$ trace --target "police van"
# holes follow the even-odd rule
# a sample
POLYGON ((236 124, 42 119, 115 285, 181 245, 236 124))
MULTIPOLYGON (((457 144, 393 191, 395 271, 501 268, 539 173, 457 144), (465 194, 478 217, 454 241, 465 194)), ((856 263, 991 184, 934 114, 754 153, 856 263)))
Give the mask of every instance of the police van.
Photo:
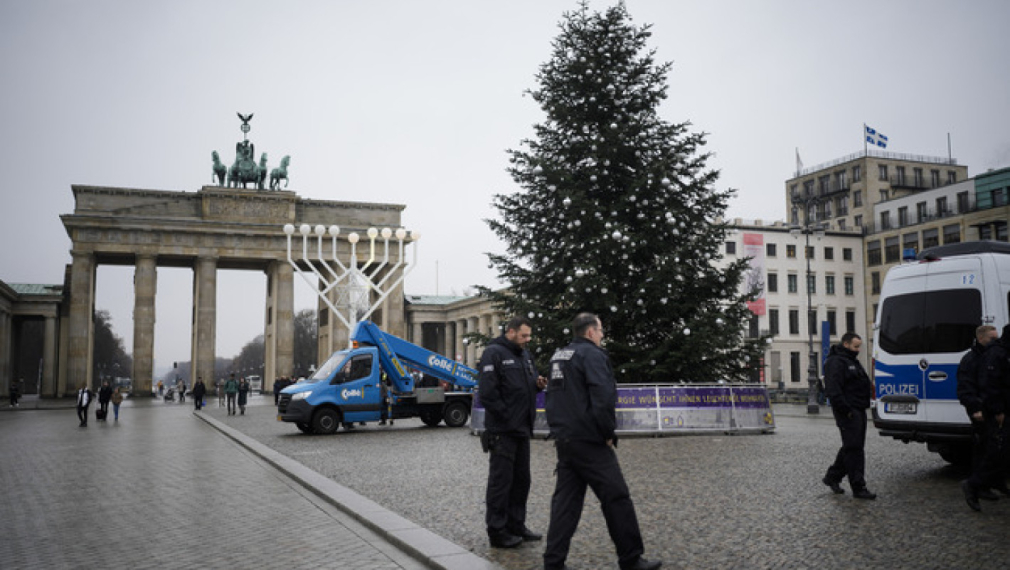
POLYGON ((970 462, 971 430, 967 414, 957 399, 957 371, 960 360, 975 340, 975 328, 986 323, 1000 330, 1007 323, 1010 307, 1010 243, 979 241, 939 246, 923 250, 912 262, 893 267, 886 275, 876 316, 874 352, 875 398, 873 406, 873 421, 880 434, 906 442, 924 442, 930 450, 952 463, 970 462))

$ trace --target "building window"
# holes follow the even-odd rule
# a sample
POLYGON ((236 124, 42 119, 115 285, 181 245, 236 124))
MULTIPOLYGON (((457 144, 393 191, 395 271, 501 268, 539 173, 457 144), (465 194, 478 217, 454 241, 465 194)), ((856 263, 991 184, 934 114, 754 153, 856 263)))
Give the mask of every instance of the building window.
POLYGON ((885 238, 885 249, 884 253, 885 257, 885 263, 894 263, 901 260, 899 238, 896 236, 891 237, 885 238))
POLYGON ((828 246, 824 247, 824 259, 827 260, 833 260, 833 247, 826 247, 828 246))
POLYGON ((827 275, 825 278, 825 288, 826 294, 831 295, 835 295, 835 277, 832 275, 827 275))
POLYGON ((810 273, 807 277, 806 282, 807 280, 807 292, 812 294, 816 294, 816 277, 815 273, 810 273))
POLYGON ((798 309, 789 309, 789 335, 799 335, 799 313, 798 309))
POLYGON ((796 274, 787 274, 787 291, 790 293, 798 293, 798 278, 796 274))
POLYGON ((767 276, 767 291, 771 293, 778 292, 777 273, 769 272, 767 276))
POLYGON ((1007 201, 1006 198, 1006 193, 1003 188, 998 188, 991 191, 991 203, 992 207, 996 207, 1005 205, 1007 201))
POLYGON ((776 336, 780 333, 779 324, 779 313, 778 309, 769 309, 769 331, 771 336, 776 336))
POLYGON ((736 255, 736 243, 732 241, 726 241, 725 244, 726 255, 736 255))
POLYGON ((928 219, 928 211, 926 202, 920 202, 916 204, 917 223, 922 223, 928 219))
POLYGON ((863 216, 861 215, 856 215, 854 218, 854 226, 858 228, 863 226, 863 216))
POLYGON ((843 260, 846 261, 852 261, 852 248, 843 248, 843 260))
POLYGON ((919 250, 918 245, 918 235, 917 231, 912 233, 908 233, 903 236, 903 242, 902 246, 903 250, 907 250, 911 249, 917 254, 919 250))
POLYGON ((853 192, 853 207, 862 207, 862 193, 861 189, 853 192))
POLYGON ((882 189, 878 192, 880 192, 880 201, 887 201, 889 198, 889 191, 886 189, 882 189))
POLYGON ((905 183, 905 166, 896 166, 896 178, 895 183, 900 186, 903 186, 905 183))
POLYGON ((861 165, 855 165, 852 170, 853 174, 853 182, 860 182, 861 180, 861 165))
POLYGON ((936 227, 932 229, 927 229, 922 232, 922 245, 923 249, 933 247, 939 245, 939 231, 936 227))
POLYGON ((880 293, 880 276, 879 272, 871 272, 871 293, 876 295, 880 293))
POLYGON ((915 167, 913 170, 914 186, 917 188, 923 188, 924 186, 923 176, 923 172, 922 168, 915 167))
POLYGON ((968 190, 957 194, 957 201, 958 213, 964 213, 968 212, 970 208, 970 203, 969 194, 968 190))
POLYGON ((946 197, 938 197, 936 200, 936 212, 938 216, 944 216, 949 215, 946 197))
POLYGON ((758 338, 760 335, 759 320, 759 316, 753 313, 749 321, 748 338, 758 338))
POLYGON ((932 168, 931 173, 931 188, 935 188, 940 186, 940 171, 932 168))
POLYGON ((790 378, 792 383, 798 383, 802 381, 801 375, 800 358, 800 353, 795 351, 790 352, 790 378))
POLYGON ((846 328, 845 332, 856 332, 856 315, 855 311, 851 310, 846 310, 846 328))
POLYGON ((837 215, 844 216, 848 214, 848 196, 840 196, 837 201, 837 215))
POLYGON ((903 227, 909 225, 908 214, 908 209, 906 205, 902 207, 898 208, 898 223, 899 227, 903 227))
POLYGON ((845 275, 843 280, 844 284, 845 295, 850 296, 854 295, 854 277, 849 275, 845 275))
POLYGON ((949 244, 958 243, 961 241, 960 230, 960 224, 952 224, 943 227, 943 238, 944 244, 949 244))
POLYGON ((878 165, 878 179, 882 181, 888 181, 888 166, 884 164, 880 164, 882 165, 878 165))
POLYGON ((846 220, 843 218, 837 221, 839 229, 843 231, 846 230, 846 220))
POLYGON ((817 309, 812 309, 807 311, 808 320, 807 325, 808 334, 812 334, 816 336, 818 332, 817 319, 818 321, 817 313, 817 309))
POLYGON ((957 176, 956 171, 948 171, 947 174, 948 175, 947 179, 947 183, 950 184, 954 184, 957 180, 957 176))
POLYGON ((831 200, 825 200, 823 207, 823 218, 832 218, 832 210, 831 208, 832 204, 831 200))
POLYGON ((808 259, 815 259, 815 247, 813 246, 806 246, 805 249, 805 258, 808 259))
POLYGON ((867 266, 874 266, 882 264, 881 249, 881 244, 879 240, 875 241, 867 242, 867 266))
POLYGON ((847 172, 843 170, 836 173, 836 190, 844 190, 848 188, 847 177, 847 172))
POLYGON ((787 258, 791 258, 792 259, 796 258, 796 246, 791 244, 788 244, 786 248, 787 256, 787 258))
POLYGON ((884 211, 880 213, 880 222, 881 230, 886 230, 891 229, 890 211, 884 211))
POLYGON ((777 249, 776 244, 772 243, 768 243, 766 246, 766 256, 771 257, 777 257, 777 249))
POLYGON ((819 193, 822 195, 828 194, 830 189, 830 175, 825 175, 818 178, 819 193))
POLYGON ((829 336, 834 337, 838 335, 837 331, 836 314, 836 310, 827 310, 827 320, 829 324, 829 336))

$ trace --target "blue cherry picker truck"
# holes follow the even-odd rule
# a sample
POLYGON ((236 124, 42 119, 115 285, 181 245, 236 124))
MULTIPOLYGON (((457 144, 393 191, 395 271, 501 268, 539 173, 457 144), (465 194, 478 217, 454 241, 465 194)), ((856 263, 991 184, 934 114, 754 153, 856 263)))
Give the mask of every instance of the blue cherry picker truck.
POLYGON ((473 391, 477 385, 477 371, 458 362, 386 333, 371 321, 362 321, 356 325, 352 334, 352 348, 335 352, 308 380, 282 389, 278 404, 278 421, 292 422, 305 434, 331 434, 343 424, 418 417, 428 426, 437 426, 443 419, 449 427, 460 427, 466 424, 472 407, 473 391), (442 385, 435 387, 418 387, 408 368, 438 379, 442 385))

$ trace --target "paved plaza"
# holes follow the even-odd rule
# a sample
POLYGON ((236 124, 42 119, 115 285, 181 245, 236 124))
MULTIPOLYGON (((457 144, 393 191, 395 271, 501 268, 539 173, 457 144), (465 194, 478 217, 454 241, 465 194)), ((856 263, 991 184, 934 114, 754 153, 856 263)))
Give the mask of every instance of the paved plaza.
MULTIPOLYGON (((487 459, 468 429, 426 428, 416 421, 399 421, 393 426, 367 426, 329 436, 306 436, 273 418, 272 398, 256 397, 244 416, 227 416, 214 400, 198 419, 189 407, 153 401, 123 407, 120 425, 90 422, 87 429, 78 429, 73 409, 0 412, 0 483, 6 491, 0 516, 0 568, 280 568, 344 568, 501 567, 514 570, 541 568, 542 543, 527 544, 515 550, 488 549, 482 518, 487 459), (440 564, 436 557, 420 556, 397 538, 397 525, 410 521, 469 553, 468 564, 440 564), (363 511, 351 517, 333 503, 363 511)), ((906 445, 868 433, 867 480, 879 500, 866 502, 832 494, 819 480, 840 442, 827 408, 821 416, 806 416, 804 407, 776 407, 777 433, 757 436, 692 436, 621 440, 618 452, 635 501, 649 557, 664 559, 664 568, 1005 568, 1010 555, 1010 499, 984 504, 982 514, 968 510, 957 483, 966 474, 918 445, 906 445)), ((572 568, 586 570, 617 568, 597 501, 590 494, 569 562, 572 568)), ((548 440, 533 444, 533 484, 528 526, 546 532, 553 482, 553 447, 548 440)))

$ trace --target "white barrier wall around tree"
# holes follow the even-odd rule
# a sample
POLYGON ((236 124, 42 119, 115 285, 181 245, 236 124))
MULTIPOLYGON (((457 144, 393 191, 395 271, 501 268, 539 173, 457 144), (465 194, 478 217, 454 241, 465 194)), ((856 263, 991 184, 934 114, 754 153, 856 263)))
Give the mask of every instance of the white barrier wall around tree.
MULTIPOLYGON (((678 385, 619 385, 617 389, 618 402, 616 407, 617 433, 623 435, 660 436, 699 433, 762 433, 774 431, 775 424, 766 386, 759 384, 742 384, 678 385)), ((545 392, 537 395, 537 414, 534 429, 534 436, 546 437, 549 431, 544 408, 545 392)), ((477 393, 474 398, 471 420, 471 430, 476 433, 484 432, 484 409, 477 393)))

